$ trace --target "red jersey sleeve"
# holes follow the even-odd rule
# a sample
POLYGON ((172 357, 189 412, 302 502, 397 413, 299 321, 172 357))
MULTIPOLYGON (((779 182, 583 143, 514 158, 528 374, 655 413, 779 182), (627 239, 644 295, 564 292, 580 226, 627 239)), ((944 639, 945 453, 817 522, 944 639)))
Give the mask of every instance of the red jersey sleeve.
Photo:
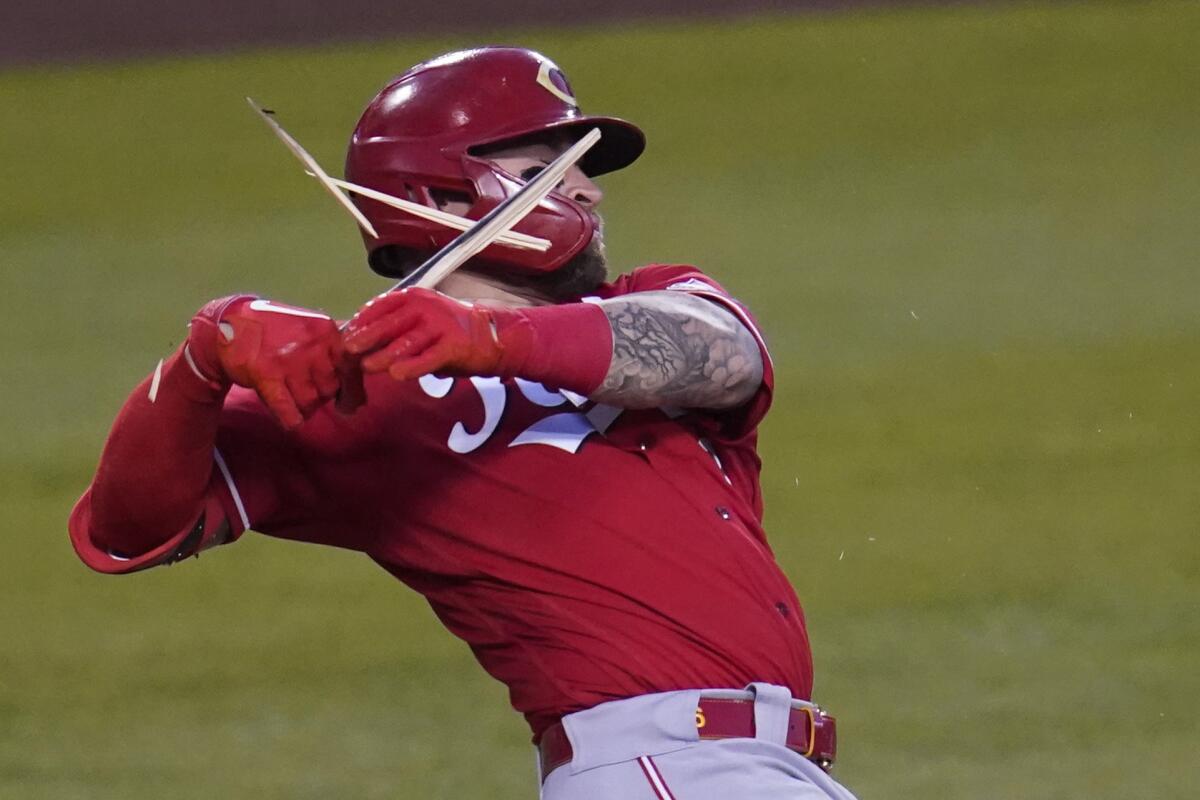
POLYGON ((231 495, 220 453, 213 450, 213 438, 223 411, 224 393, 196 371, 184 348, 160 362, 154 373, 140 383, 122 405, 106 443, 93 481, 72 510, 68 523, 69 538, 80 559, 89 567, 103 573, 122 574, 174 562, 208 548, 235 540, 242 529, 225 521, 237 519, 235 498, 231 495))
POLYGON ((244 530, 231 521, 227 532, 222 523, 236 518, 235 503, 215 464, 214 474, 205 499, 204 508, 196 524, 173 534, 164 543, 145 553, 130 555, 112 551, 97 545, 90 535, 92 510, 91 505, 91 489, 85 492, 73 508, 68 523, 69 535, 76 554, 91 569, 108 574, 126 574, 165 564, 170 564, 208 549, 235 541, 244 530))
POLYGON ((130 554, 110 551, 93 540, 91 489, 84 493, 73 509, 68 524, 71 542, 79 558, 90 568, 107 574, 124 574, 174 562, 214 546, 231 543, 249 529, 279 537, 365 550, 365 544, 343 527, 331 523, 331 519, 344 511, 337 498, 323 497, 312 470, 328 451, 330 411, 325 420, 306 423, 307 436, 290 434, 279 425, 252 391, 235 386, 224 401, 212 456, 212 473, 197 523, 167 535, 164 542, 146 553, 130 554))
POLYGON ((761 385, 752 397, 741 405, 732 409, 701 412, 714 423, 709 433, 713 439, 731 444, 740 442, 751 436, 770 408, 773 392, 774 376, 772 360, 765 341, 754 318, 745 306, 728 293, 719 283, 692 265, 653 264, 639 268, 619 278, 606 289, 605 298, 647 291, 673 291, 698 296, 719 304, 738 318, 758 343, 763 363, 763 377, 761 385))

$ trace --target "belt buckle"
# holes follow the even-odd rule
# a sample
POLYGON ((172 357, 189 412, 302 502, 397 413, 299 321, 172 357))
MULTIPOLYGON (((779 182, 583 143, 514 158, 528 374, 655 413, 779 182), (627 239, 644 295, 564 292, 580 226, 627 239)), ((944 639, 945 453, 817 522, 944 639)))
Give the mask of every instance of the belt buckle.
MULTIPOLYGON (((815 714, 810 713, 810 717, 813 721, 811 731, 812 735, 811 737, 808 757, 822 769, 825 773, 831 773, 833 765, 833 759, 824 755, 817 757, 812 757, 815 752, 816 742, 815 717, 820 717, 823 721, 828 720, 831 726, 837 723, 834 718, 828 715, 819 705, 813 704, 812 710, 815 714)), ((836 750, 836 738, 830 754, 832 756, 832 751, 836 750)), ((832 736, 836 737, 836 732, 835 728, 831 733, 832 736)))

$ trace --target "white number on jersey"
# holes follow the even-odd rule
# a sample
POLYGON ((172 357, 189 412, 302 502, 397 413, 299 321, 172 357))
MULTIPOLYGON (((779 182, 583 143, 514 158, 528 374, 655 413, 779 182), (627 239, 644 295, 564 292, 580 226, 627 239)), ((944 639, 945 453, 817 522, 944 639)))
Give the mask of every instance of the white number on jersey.
MULTIPOLYGON (((597 403, 586 412, 564 411, 551 414, 533 423, 511 441, 509 447, 531 444, 543 444, 571 453, 577 452, 586 438, 593 433, 603 433, 621 413, 621 409, 597 403)), ((484 421, 478 431, 469 432, 461 421, 455 423, 447 440, 448 447, 456 453, 467 454, 481 447, 497 431, 507 403, 507 388, 498 377, 476 377, 468 379, 480 397, 484 410, 484 421)), ((551 392, 541 384, 518 378, 514 382, 521 395, 534 405, 544 408, 555 408, 568 404, 579 408, 587 403, 587 398, 567 391, 551 392)), ((417 381, 427 396, 437 399, 445 398, 453 388, 455 378, 440 378, 426 374, 417 381)))

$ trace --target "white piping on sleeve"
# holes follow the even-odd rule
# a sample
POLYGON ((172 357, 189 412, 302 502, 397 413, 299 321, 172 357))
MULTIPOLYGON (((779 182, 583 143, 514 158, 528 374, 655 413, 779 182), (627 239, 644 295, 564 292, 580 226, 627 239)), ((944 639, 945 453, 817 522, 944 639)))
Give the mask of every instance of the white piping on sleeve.
POLYGON ((154 371, 151 384, 148 393, 148 398, 151 403, 155 403, 158 391, 160 386, 164 361, 160 358, 154 371))
POLYGON ((232 478, 231 473, 224 459, 218 450, 214 448, 214 459, 229 489, 241 522, 243 529, 250 529, 251 525, 249 520, 241 497, 232 478))

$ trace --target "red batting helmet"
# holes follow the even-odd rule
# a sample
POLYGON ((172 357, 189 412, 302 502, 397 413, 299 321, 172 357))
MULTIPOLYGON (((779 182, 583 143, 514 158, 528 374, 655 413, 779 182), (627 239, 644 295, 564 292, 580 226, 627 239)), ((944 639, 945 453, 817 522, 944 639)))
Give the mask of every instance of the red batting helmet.
MULTIPOLYGON (((562 131, 575 138, 598 126, 603 137, 582 159, 579 166, 591 177, 632 164, 644 148, 644 136, 637 127, 620 119, 583 115, 563 72, 545 56, 524 48, 484 47, 449 53, 416 66, 389 82, 366 108, 354 131, 348 148, 345 172, 348 181, 436 208, 438 197, 461 197, 472 202, 467 216, 478 220, 523 184, 479 155, 479 150, 541 133, 562 131)), ((590 212, 569 197, 553 192, 514 229, 552 242, 546 253, 493 244, 477 257, 476 265, 497 272, 534 274, 556 270, 590 243, 596 227, 590 212)), ((357 195, 353 200, 373 224, 380 238, 364 237, 373 269, 394 276, 395 268, 378 255, 393 245, 419 258, 445 246, 458 232, 357 195)))

